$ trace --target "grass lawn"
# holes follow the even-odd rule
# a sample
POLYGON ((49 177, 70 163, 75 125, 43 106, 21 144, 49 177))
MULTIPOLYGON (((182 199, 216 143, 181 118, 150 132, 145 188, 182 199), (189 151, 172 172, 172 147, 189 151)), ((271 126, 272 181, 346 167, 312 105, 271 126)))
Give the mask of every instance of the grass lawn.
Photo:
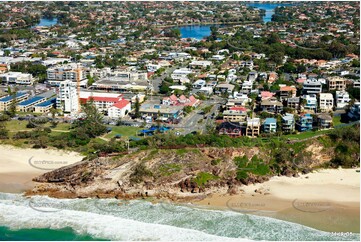
POLYGON ((6 122, 6 127, 10 132, 13 131, 25 130, 27 129, 26 126, 28 122, 29 121, 21 120, 23 121, 17 120, 11 120, 6 122))
POLYGON ((334 116, 333 119, 333 125, 336 126, 340 124, 342 124, 341 121, 341 116, 334 116))
POLYGON ((69 130, 69 129, 71 125, 72 124, 66 123, 58 123, 56 127, 52 129, 57 130, 63 130, 65 131, 69 130))
POLYGON ((136 133, 138 131, 144 129, 144 128, 128 126, 114 126, 110 125, 106 127, 112 127, 112 131, 105 136, 105 138, 113 138, 116 134, 120 134, 120 135, 128 137, 133 136, 137 136, 136 133))
POLYGON ((331 131, 332 130, 320 130, 318 131, 310 131, 302 132, 298 134, 294 134, 286 135, 282 136, 285 138, 292 139, 298 139, 296 140, 311 138, 311 137, 323 134, 325 134, 331 131))

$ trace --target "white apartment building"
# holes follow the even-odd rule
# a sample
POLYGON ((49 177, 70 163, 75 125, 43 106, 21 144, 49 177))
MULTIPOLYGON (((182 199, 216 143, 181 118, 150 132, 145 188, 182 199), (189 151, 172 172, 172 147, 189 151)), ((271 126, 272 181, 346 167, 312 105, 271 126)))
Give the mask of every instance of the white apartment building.
POLYGON ((351 99, 350 100, 349 93, 345 91, 336 91, 336 101, 335 99, 336 104, 336 108, 341 109, 345 108, 347 106, 351 99))
POLYGON ((319 102, 320 110, 324 112, 332 111, 334 104, 333 105, 334 100, 333 95, 330 93, 320 93, 319 100, 319 102))
POLYGON ((193 71, 187 68, 182 68, 180 69, 174 70, 172 74, 171 73, 171 78, 174 80, 188 79, 188 75, 193 73, 193 71))
POLYGON ((31 85, 34 83, 34 79, 32 75, 32 74, 25 73, 19 72, 9 72, 1 74, 0 73, 0 78, 2 81, 2 83, 10 84, 27 85, 31 85))
POLYGON ((192 61, 189 65, 190 67, 195 68, 206 68, 207 66, 211 66, 212 64, 212 62, 210 61, 192 61))
POLYGON ((66 81, 62 81, 59 85, 59 91, 57 96, 56 103, 57 109, 59 109, 66 113, 71 113, 78 112, 79 110, 79 103, 77 92, 77 83, 70 80, 64 80, 66 81))
POLYGON ((131 110, 131 103, 127 100, 123 99, 116 103, 112 106, 108 108, 108 116, 112 118, 122 118, 126 116, 131 110))
POLYGON ((148 72, 155 72, 162 67, 160 66, 162 65, 156 64, 147 64, 146 67, 148 72))
POLYGON ((253 82, 251 81, 246 81, 242 83, 242 93, 247 93, 247 94, 251 92, 253 86, 253 82))

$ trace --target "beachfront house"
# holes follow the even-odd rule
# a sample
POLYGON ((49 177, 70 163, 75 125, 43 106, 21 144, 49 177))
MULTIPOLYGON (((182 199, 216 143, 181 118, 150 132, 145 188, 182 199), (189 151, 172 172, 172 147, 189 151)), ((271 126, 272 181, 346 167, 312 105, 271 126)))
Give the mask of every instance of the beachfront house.
POLYGON ((287 113, 283 116, 282 117, 282 128, 283 132, 288 133, 290 133, 294 131, 295 129, 295 124, 294 115, 289 113, 287 113))
POLYGON ((266 133, 275 133, 277 130, 277 122, 275 118, 266 118, 265 122, 263 124, 263 131, 266 133))

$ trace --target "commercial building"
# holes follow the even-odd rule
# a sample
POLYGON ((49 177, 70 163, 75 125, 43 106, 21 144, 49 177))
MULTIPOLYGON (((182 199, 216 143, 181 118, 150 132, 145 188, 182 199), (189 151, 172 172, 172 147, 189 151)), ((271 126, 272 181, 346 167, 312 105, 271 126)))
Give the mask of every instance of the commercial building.
POLYGON ((2 81, 2 83, 9 84, 28 85, 33 85, 34 81, 34 79, 32 75, 27 73, 15 72, 8 72, 6 73, 0 74, 0 78, 2 81))
POLYGON ((1 98, 0 101, 0 111, 8 111, 13 103, 17 103, 26 100, 29 95, 28 93, 20 92, 18 92, 15 96, 11 95, 6 96, 1 98))
POLYGON ((34 106, 34 112, 37 113, 48 113, 52 107, 54 107, 56 103, 56 98, 52 98, 44 102, 38 104, 34 106))
POLYGON ((36 96, 29 99, 23 101, 17 104, 16 109, 17 111, 24 112, 34 111, 34 106, 43 102, 46 101, 46 98, 41 96, 36 96))

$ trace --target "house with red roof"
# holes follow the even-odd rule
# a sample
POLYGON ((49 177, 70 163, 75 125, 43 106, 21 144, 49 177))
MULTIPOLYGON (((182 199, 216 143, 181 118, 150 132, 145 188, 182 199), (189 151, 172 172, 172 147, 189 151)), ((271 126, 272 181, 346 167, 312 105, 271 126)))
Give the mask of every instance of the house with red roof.
POLYGON ((174 106, 187 106, 196 107, 200 104, 200 100, 196 99, 194 96, 190 96, 188 99, 186 96, 182 95, 179 97, 173 94, 169 97, 165 97, 162 99, 162 103, 163 105, 174 106))
POLYGON ((296 97, 297 90, 295 86, 280 85, 280 97, 281 101, 285 99, 290 98, 296 97))
POLYGON ((131 110, 131 104, 128 100, 124 99, 122 99, 114 104, 114 105, 108 108, 108 116, 111 118, 122 118, 126 116, 131 110))

